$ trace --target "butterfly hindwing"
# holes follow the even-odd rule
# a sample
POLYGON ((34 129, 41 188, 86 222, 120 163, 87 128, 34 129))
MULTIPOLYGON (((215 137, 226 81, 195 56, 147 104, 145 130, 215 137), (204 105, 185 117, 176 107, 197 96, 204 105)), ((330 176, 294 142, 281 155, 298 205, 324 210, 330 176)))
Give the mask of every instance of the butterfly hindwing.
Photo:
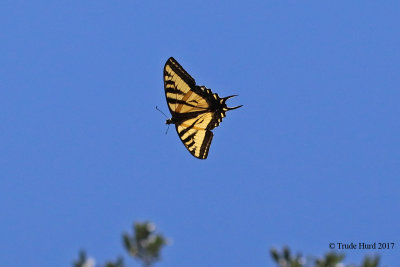
POLYGON ((213 133, 208 130, 204 130, 187 127, 181 124, 182 125, 176 125, 176 130, 181 140, 190 153, 197 158, 202 159, 206 159, 208 155, 209 148, 213 137, 213 133))

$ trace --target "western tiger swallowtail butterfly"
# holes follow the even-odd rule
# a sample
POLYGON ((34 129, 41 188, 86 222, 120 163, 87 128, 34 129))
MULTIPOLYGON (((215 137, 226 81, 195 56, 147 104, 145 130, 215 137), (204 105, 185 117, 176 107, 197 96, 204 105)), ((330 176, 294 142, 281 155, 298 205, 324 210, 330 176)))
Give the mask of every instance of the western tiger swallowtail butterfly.
POLYGON ((201 159, 206 159, 208 154, 213 135, 212 129, 218 126, 226 115, 226 111, 236 109, 243 106, 229 107, 225 104, 226 100, 237 95, 233 95, 223 98, 221 98, 205 86, 196 85, 195 81, 172 56, 167 61, 164 68, 164 86, 167 103, 172 117, 166 121, 166 124, 174 124, 179 137, 190 153, 195 157, 201 159))

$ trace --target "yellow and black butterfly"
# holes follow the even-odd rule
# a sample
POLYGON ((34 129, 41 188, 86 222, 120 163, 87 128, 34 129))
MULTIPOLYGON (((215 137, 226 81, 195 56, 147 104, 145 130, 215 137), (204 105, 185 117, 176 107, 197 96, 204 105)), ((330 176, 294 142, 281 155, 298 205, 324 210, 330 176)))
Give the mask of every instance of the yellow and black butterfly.
POLYGON ((228 96, 224 98, 220 98, 217 93, 213 94, 211 90, 204 86, 200 86, 196 85, 195 81, 174 58, 170 57, 167 61, 164 68, 164 85, 166 98, 172 117, 165 122, 168 124, 175 124, 176 130, 181 140, 190 153, 195 157, 201 159, 206 159, 213 136, 211 130, 218 126, 225 116, 226 111, 235 109, 243 106, 229 107, 225 104, 226 100, 237 95, 228 96))

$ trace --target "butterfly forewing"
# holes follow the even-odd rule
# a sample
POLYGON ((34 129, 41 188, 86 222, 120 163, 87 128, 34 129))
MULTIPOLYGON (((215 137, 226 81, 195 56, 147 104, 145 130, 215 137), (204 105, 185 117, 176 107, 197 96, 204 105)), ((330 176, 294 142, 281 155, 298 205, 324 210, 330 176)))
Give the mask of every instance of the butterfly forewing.
POLYGON ((178 68, 173 68, 174 65, 166 63, 165 67, 164 72, 164 84, 167 101, 169 108, 171 112, 184 113, 190 112, 203 111, 207 109, 208 105, 207 100, 201 96, 201 91, 197 93, 191 89, 195 87, 195 85, 191 84, 192 79, 182 79, 182 73, 175 72, 181 70, 178 68))

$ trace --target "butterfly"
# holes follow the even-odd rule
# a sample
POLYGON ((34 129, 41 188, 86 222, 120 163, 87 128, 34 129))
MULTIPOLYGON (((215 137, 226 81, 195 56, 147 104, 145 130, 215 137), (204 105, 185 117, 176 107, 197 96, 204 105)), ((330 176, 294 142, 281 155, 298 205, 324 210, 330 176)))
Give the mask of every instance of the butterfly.
POLYGON ((206 87, 196 85, 195 81, 172 56, 166 62, 163 73, 164 79, 164 86, 167 103, 172 117, 166 121, 166 124, 174 124, 179 137, 190 153, 195 157, 201 159, 206 159, 208 155, 209 150, 213 136, 212 130, 220 124, 225 116, 225 112, 231 110, 241 107, 242 105, 234 107, 227 107, 226 100, 237 95, 233 95, 223 98, 221 98, 206 87))

